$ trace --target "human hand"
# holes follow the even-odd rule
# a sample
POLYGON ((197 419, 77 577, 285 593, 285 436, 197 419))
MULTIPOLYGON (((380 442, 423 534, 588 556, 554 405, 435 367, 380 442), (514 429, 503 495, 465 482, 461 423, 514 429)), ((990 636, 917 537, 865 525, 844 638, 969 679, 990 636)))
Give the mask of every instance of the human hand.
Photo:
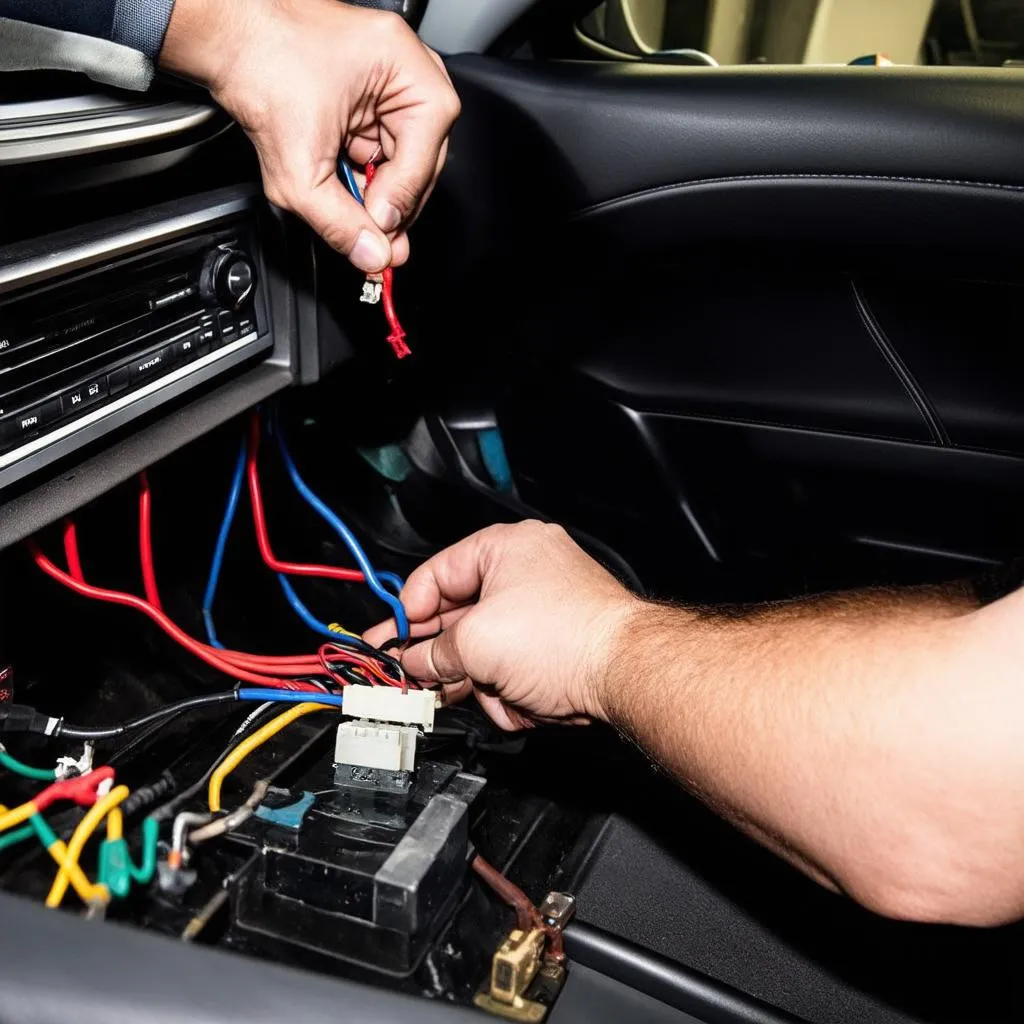
POLYGON ((206 85, 216 100, 238 121, 254 143, 260 162, 266 195, 272 202, 301 216, 325 241, 367 274, 408 259, 407 229, 429 195, 445 161, 448 134, 459 112, 459 102, 442 62, 397 15, 360 8, 329 0, 177 0, 160 57, 162 68, 206 85), (364 210, 336 177, 338 153, 346 153, 353 163, 364 164, 380 152, 385 159, 366 193, 364 210))
MULTIPOLYGON (((513 525, 492 526, 437 554, 411 574, 401 594, 414 637, 430 637, 406 649, 401 661, 410 674, 427 683, 442 682, 449 703, 473 694, 496 724, 510 731, 541 722, 606 719, 603 691, 622 631, 641 602, 576 545, 561 527, 529 521, 513 525)), ((395 635, 391 622, 373 627, 365 638, 376 645, 395 635)))

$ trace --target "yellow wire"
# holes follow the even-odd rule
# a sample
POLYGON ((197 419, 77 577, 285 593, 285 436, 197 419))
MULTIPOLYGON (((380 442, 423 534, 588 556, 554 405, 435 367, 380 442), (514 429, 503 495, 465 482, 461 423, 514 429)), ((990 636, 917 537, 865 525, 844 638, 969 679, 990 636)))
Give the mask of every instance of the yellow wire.
POLYGON ((326 705, 314 703, 301 703, 294 706, 268 723, 238 744, 216 769, 210 779, 208 793, 209 810, 214 813, 221 811, 221 791, 224 779, 253 751, 298 718, 316 711, 326 710, 326 705))
POLYGON ((337 623, 331 623, 327 626, 329 630, 338 634, 354 638, 359 639, 359 635, 343 627, 337 623))
POLYGON ((71 885, 83 903, 88 904, 96 901, 109 902, 109 891, 106 885, 90 883, 79 864, 70 858, 68 848, 63 841, 60 840, 46 848, 60 868, 62 872, 66 872, 71 885))
MULTIPOLYGON (((67 862, 67 846, 59 840, 47 849, 59 866, 66 867, 69 873, 70 883, 84 903, 105 898, 109 899, 109 892, 104 885, 92 885, 78 864, 67 862)), ((0 815, 6 814, 8 810, 6 806, 0 804, 0 815)))
POLYGON ((12 810, 8 811, 0 815, 0 832, 5 831, 28 820, 37 811, 34 803, 30 801, 12 810))
POLYGON ((120 808, 116 807, 108 814, 106 823, 107 831, 107 840, 112 842, 123 839, 123 815, 120 808))
MULTIPOLYGON (((99 825, 108 814, 128 797, 130 791, 127 786, 119 785, 98 801, 89 809, 76 829, 67 848, 68 857, 72 863, 77 863, 86 844, 99 825)), ((62 867, 55 879, 46 900, 46 907, 55 908, 60 905, 66 893, 70 879, 66 867, 62 867)))

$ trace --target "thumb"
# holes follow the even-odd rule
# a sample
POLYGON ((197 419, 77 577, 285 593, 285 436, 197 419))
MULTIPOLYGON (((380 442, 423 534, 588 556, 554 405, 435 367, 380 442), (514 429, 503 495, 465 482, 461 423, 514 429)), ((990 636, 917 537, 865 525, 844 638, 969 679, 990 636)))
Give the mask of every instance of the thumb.
POLYGON ((391 247, 389 241, 365 210, 347 191, 336 176, 332 175, 327 179, 295 196, 289 205, 293 212, 301 217, 334 249, 348 258, 356 268, 366 273, 376 273, 388 266, 391 260, 391 247))
POLYGON ((406 650, 402 657, 402 666, 413 678, 426 682, 450 683, 462 680, 469 674, 466 670, 459 647, 458 638, 459 628, 464 620, 460 621, 433 638, 413 646, 406 650))
POLYGON ((423 201, 429 192, 440 170, 440 158, 450 124, 439 117, 420 113, 414 117, 409 117, 397 135, 394 152, 377 169, 372 181, 367 188, 365 197, 366 207, 376 224, 385 232, 393 232, 413 219, 423 201))

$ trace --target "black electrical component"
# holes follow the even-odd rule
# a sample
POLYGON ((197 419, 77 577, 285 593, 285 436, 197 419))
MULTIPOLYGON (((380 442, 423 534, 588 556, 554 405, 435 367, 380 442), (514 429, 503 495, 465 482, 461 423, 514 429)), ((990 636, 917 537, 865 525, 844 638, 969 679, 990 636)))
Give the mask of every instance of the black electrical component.
POLYGON ((251 948, 258 945, 271 954, 282 947, 299 947, 390 974, 406 975, 414 971, 430 942, 450 916, 464 890, 471 849, 469 839, 470 806, 484 787, 484 780, 441 761, 421 761, 409 790, 373 789, 357 782, 348 786, 328 758, 288 789, 272 791, 258 812, 230 841, 253 847, 231 884, 232 929, 251 948))

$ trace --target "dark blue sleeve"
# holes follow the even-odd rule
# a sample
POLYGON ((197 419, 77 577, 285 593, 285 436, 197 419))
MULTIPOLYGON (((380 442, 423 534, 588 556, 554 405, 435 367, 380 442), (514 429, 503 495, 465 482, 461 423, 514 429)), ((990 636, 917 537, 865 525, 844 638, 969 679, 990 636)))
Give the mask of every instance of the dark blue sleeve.
POLYGON ((91 36, 116 42, 145 53, 148 58, 155 59, 160 50, 175 0, 0 0, 0 16, 65 31, 91 36))

